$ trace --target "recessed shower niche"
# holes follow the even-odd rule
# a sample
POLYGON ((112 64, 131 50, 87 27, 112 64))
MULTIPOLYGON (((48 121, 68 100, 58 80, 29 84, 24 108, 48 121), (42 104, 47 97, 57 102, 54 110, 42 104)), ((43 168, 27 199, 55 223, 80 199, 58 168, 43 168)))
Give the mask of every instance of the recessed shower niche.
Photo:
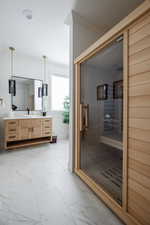
POLYGON ((123 146, 122 142, 123 136, 123 38, 119 36, 119 38, 97 54, 92 57, 81 64, 80 93, 81 110, 82 114, 81 123, 80 150, 80 169, 84 172, 98 184, 114 199, 121 205, 122 203, 122 172, 123 146))

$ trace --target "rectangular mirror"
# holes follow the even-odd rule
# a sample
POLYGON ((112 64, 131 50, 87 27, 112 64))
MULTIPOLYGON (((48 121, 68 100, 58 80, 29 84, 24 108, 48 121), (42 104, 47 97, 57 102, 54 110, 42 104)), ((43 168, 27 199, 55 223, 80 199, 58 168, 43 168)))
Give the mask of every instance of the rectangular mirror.
POLYGON ((16 82, 16 95, 14 96, 12 96, 12 109, 15 111, 26 111, 27 109, 27 108, 31 111, 41 111, 42 109, 42 82, 41 80, 37 80, 31 79, 14 76, 12 77, 16 82))

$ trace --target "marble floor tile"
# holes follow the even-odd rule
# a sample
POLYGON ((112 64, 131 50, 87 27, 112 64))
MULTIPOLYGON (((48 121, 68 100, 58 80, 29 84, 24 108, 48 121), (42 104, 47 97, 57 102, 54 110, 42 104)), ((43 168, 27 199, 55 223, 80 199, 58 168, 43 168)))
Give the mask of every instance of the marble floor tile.
POLYGON ((68 162, 68 141, 62 141, 55 144, 48 144, 27 148, 23 148, 19 150, 7 152, 1 152, 0 155, 0 225, 122 225, 122 223, 97 197, 76 175, 69 172, 67 168, 68 162))

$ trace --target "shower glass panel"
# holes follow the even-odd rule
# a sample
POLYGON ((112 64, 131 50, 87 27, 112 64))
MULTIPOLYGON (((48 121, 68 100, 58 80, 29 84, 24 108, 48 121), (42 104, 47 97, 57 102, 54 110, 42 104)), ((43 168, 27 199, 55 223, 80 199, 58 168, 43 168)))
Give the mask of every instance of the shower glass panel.
POLYGON ((80 98, 82 115, 82 127, 80 143, 80 152, 81 156, 80 163, 80 168, 116 200, 121 206, 122 202, 122 167, 123 147, 122 143, 123 129, 123 40, 120 38, 102 51, 85 62, 81 64, 81 100, 80 98))

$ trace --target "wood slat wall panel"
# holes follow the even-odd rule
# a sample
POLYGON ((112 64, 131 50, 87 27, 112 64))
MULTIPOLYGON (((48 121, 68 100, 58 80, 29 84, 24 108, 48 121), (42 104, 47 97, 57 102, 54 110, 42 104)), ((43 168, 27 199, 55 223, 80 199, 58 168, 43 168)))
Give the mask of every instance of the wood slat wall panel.
POLYGON ((129 206, 128 211, 128 212, 132 214, 132 216, 133 214, 135 218, 139 218, 137 219, 142 223, 140 224, 149 225, 149 220, 150 222, 149 218, 149 214, 140 206, 136 204, 133 200, 133 198, 130 198, 130 201, 133 203, 129 206))
POLYGON ((149 82, 150 84, 150 72, 146 72, 148 73, 137 74, 139 75, 130 76, 129 81, 130 86, 135 86, 139 85, 146 84, 149 82))
POLYGON ((129 66, 129 76, 130 76, 143 73, 148 72, 150 72, 150 60, 146 60, 146 61, 141 62, 143 63, 139 63, 132 65, 129 66))
POLYGON ((136 25, 130 28, 129 35, 129 107, 128 130, 128 212, 139 220, 141 224, 146 225, 150 225, 150 15, 147 15, 139 20, 136 25))
MULTIPOLYGON (((144 174, 142 175, 146 176, 150 178, 150 172, 149 174, 150 167, 138 161, 131 158, 129 158, 128 162, 129 168, 130 168, 140 173, 140 174, 144 174)), ((133 187, 129 187, 127 188, 131 188, 133 187)))
POLYGON ((136 97, 130 96, 129 101, 129 107, 150 107, 150 96, 134 96, 136 97))
POLYGON ((129 149, 129 158, 130 158, 137 161, 142 163, 148 166, 149 168, 150 166, 150 154, 146 154, 142 152, 135 150, 129 149))
POLYGON ((135 128, 143 130, 150 130, 150 119, 144 119, 130 118, 129 121, 129 127, 134 128, 135 128))
POLYGON ((141 40, 130 46, 130 56, 143 50, 150 47, 150 36, 146 36, 145 38, 141 40))
POLYGON ((129 138, 137 139, 138 140, 148 142, 150 143, 150 131, 140 129, 130 128, 129 129, 129 138))
POLYGON ((139 199, 143 199, 142 203, 141 201, 140 203, 138 199, 136 205, 134 200, 133 202, 133 197, 131 200, 131 195, 129 190, 131 189, 131 188, 129 188, 128 193, 128 212, 133 216, 139 220, 141 224, 145 225, 149 225, 150 223, 149 217, 150 217, 149 213, 146 213, 148 212, 144 210, 145 206, 144 207, 145 201, 144 201, 146 198, 146 202, 149 203, 150 201, 150 190, 134 180, 129 178, 128 182, 130 187, 132 187, 132 189, 137 195, 141 198, 139 199), (130 199, 129 197, 130 195, 130 199))
POLYGON ((150 13, 147 13, 147 14, 139 19, 129 31, 129 35, 131 35, 136 32, 142 28, 143 28, 144 25, 150 23, 150 13))
POLYGON ((150 107, 130 107, 129 112, 129 118, 145 118, 150 119, 150 107))
POLYGON ((129 96, 149 96, 150 94, 150 82, 145 83, 147 84, 136 85, 138 86, 133 86, 129 88, 129 96))
POLYGON ((146 36, 150 35, 150 23, 146 24, 141 28, 141 29, 134 33, 130 35, 129 44, 130 45, 134 44, 139 41, 146 37, 146 36))
POLYGON ((149 177, 145 176, 142 176, 144 175, 140 173, 135 171, 136 170, 130 169, 129 169, 128 173, 129 179, 133 179, 134 180, 140 184, 143 185, 144 183, 144 187, 148 188, 149 190, 150 185, 150 181, 149 177))
POLYGON ((150 60, 150 48, 146 48, 134 54, 129 57, 129 64, 132 65, 143 62, 143 61, 150 60))
POLYGON ((128 179, 129 187, 133 187, 131 188, 144 198, 148 200, 146 201, 150 201, 150 189, 143 186, 143 183, 142 185, 137 182, 136 181, 132 179, 128 179))
POLYGON ((133 188, 129 188, 128 193, 129 191, 129 199, 130 199, 143 209, 148 213, 150 214, 150 208, 149 207, 150 201, 149 201, 141 196, 142 195, 137 195, 139 194, 135 191, 131 189, 133 188), (144 202, 143 206, 142 204, 141 206, 141 202, 144 202))
POLYGON ((129 137, 128 143, 129 149, 131 149, 135 151, 142 152, 146 153, 144 154, 149 154, 150 156, 150 150, 149 143, 140 141, 135 139, 130 139, 129 137))

